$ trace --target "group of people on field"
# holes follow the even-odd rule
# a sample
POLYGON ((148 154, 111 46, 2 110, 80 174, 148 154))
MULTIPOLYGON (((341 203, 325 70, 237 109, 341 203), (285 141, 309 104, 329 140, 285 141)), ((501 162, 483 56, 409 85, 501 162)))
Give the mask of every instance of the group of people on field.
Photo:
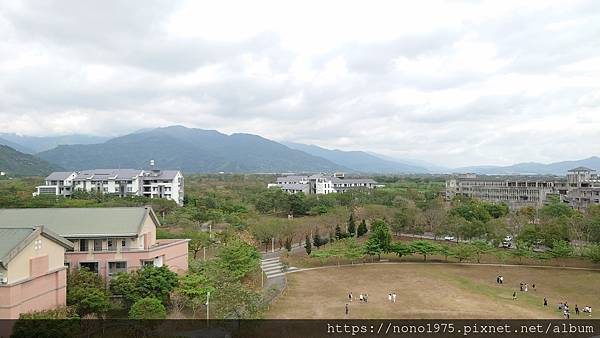
MULTIPOLYGON (((360 303, 368 303, 368 297, 369 297, 367 293, 360 293, 358 298, 360 303)), ((388 301, 392 303, 396 303, 397 296, 395 292, 390 292, 388 295, 388 301)), ((354 296, 352 292, 351 291, 348 295, 348 300, 349 302, 353 302, 354 296)), ((347 316, 349 312, 349 306, 347 302, 345 305, 345 315, 347 316)))

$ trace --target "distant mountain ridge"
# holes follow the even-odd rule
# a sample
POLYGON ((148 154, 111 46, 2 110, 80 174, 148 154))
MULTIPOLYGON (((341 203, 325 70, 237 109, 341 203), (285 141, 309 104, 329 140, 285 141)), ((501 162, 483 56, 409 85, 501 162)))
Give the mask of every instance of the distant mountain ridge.
POLYGON ((273 141, 252 134, 238 134, 226 135, 213 130, 207 130, 177 126, 170 126, 131 134, 111 139, 103 143, 86 145, 62 145, 55 148, 38 154, 41 158, 71 170, 78 170, 90 168, 119 167, 146 168, 150 159, 154 159, 159 167, 182 170, 189 173, 232 172, 237 173, 302 172, 322 172, 343 171, 352 172, 353 170, 319 157, 307 154, 301 151, 292 149, 273 141))
POLYGON ((60 145, 83 144, 89 144, 102 143, 109 139, 108 137, 93 136, 89 135, 74 134, 58 136, 49 136, 41 137, 20 135, 8 133, 0 133, 0 144, 4 144, 12 147, 22 152, 33 154, 54 148, 60 145), (1 139, 11 142, 14 145, 19 145, 16 147, 3 143, 1 139))
POLYGON ((342 166, 348 167, 364 173, 393 174, 422 173, 430 172, 425 168, 420 166, 388 160, 362 151, 344 151, 336 149, 332 150, 313 145, 308 145, 289 142, 282 143, 291 148, 303 151, 309 154, 327 159, 342 166))
POLYGON ((62 170, 62 168, 47 162, 32 155, 23 153, 4 145, 0 145, 0 171, 6 172, 10 176, 45 176, 54 171, 62 170))
POLYGON ((600 157, 593 156, 588 158, 580 160, 563 161, 546 164, 534 162, 520 163, 508 166, 476 166, 457 168, 453 170, 456 172, 468 172, 480 174, 497 175, 524 174, 543 174, 564 175, 571 169, 581 166, 600 171, 600 157))
POLYGON ((580 166, 588 167, 600 171, 600 157, 595 156, 580 160, 564 161, 546 164, 534 162, 520 163, 508 166, 485 165, 450 168, 420 160, 398 159, 372 152, 362 151, 331 150, 317 146, 289 142, 279 143, 256 135, 240 133, 227 135, 214 130, 208 130, 178 126, 137 130, 130 134, 110 139, 109 138, 76 134, 63 136, 43 137, 22 136, 14 134, 0 134, 0 143, 15 149, 22 153, 36 153, 36 149, 48 148, 59 142, 63 144, 36 154, 41 158, 65 168, 75 170, 106 167, 124 167, 147 168, 149 159, 154 159, 158 166, 182 170, 191 173, 233 172, 241 173, 310 172, 325 172, 342 171, 350 173, 373 174, 426 174, 471 173, 496 175, 525 174, 544 174, 563 175, 570 169, 580 166), (76 144, 80 140, 85 144, 76 144))

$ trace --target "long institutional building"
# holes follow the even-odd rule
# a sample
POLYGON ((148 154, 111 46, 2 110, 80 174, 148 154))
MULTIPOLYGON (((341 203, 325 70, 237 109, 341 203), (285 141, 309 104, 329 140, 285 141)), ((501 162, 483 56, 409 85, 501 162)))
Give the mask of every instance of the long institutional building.
POLYGON ((44 195, 71 196, 76 190, 117 195, 121 197, 132 196, 142 196, 152 198, 162 198, 175 201, 178 205, 182 205, 184 196, 184 178, 181 172, 176 170, 160 170, 122 169, 94 169, 90 170, 62 172, 54 172, 45 178, 45 184, 37 187, 34 196, 44 195))
POLYGON ((376 181, 371 179, 353 178, 345 178, 344 173, 336 173, 332 175, 319 174, 315 175, 303 176, 294 175, 288 176, 278 177, 276 183, 272 183, 267 186, 270 188, 279 188, 283 191, 289 193, 297 193, 301 192, 305 194, 321 194, 340 193, 352 189, 372 189, 379 186, 376 181))
POLYGON ((541 207, 553 196, 557 197, 563 202, 578 210, 582 210, 591 205, 600 205, 600 179, 595 170, 583 167, 578 167, 568 171, 567 176, 543 176, 521 175, 517 176, 501 175, 494 176, 490 175, 462 174, 456 175, 446 180, 446 197, 450 199, 457 195, 470 197, 488 201, 508 204, 510 208, 515 209, 528 206, 541 207))

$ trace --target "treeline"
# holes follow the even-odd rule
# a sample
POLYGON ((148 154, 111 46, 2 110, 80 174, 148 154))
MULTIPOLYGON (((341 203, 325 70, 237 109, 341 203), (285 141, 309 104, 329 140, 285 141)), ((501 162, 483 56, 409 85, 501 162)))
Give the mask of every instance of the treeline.
MULTIPOLYGON (((360 242, 352 233, 337 233, 336 236, 322 242, 320 238, 306 239, 304 248, 309 257, 345 259, 353 262, 368 257, 380 259, 383 254, 394 254, 400 257, 414 255, 422 256, 424 261, 429 257, 435 255, 443 256, 447 262, 450 256, 461 262, 473 260, 479 263, 484 255, 492 255, 502 264, 510 257, 518 258, 520 262, 524 257, 538 260, 559 259, 574 257, 577 253, 570 243, 563 240, 556 240, 549 250, 542 252, 536 251, 526 245, 520 245, 511 250, 501 249, 484 240, 476 240, 471 242, 451 244, 425 240, 414 240, 410 242, 394 241, 389 225, 383 220, 377 220, 371 224, 368 240, 360 242), (318 248, 326 244, 322 250, 318 248), (314 246, 318 250, 312 250, 314 246)), ((600 244, 590 244, 584 247, 583 256, 596 263, 600 263, 600 244)))

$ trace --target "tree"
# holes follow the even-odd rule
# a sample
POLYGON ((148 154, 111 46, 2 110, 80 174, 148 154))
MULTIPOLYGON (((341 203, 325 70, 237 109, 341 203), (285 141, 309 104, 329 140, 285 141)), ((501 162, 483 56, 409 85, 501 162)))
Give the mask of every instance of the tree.
POLYGON ((211 238, 209 233, 200 231, 189 231, 183 233, 181 237, 190 239, 188 246, 189 250, 192 254, 193 259, 197 259, 197 254, 204 248, 208 248, 213 242, 211 238))
POLYGON ((366 223, 367 222, 363 219, 360 224, 358 228, 357 229, 357 237, 360 237, 367 233, 368 231, 366 223))
POLYGON ((125 303, 125 308, 130 308, 133 303, 139 299, 136 284, 137 279, 137 275, 135 272, 129 273, 122 272, 113 275, 110 281, 109 288, 113 295, 118 295, 122 297, 125 303))
POLYGON ((295 193, 297 194, 292 194, 288 195, 289 214, 296 215, 303 215, 307 213, 308 209, 306 206, 306 197, 304 193, 295 193))
POLYGON ((259 315, 262 308, 262 298, 260 294, 253 291, 243 284, 238 281, 231 281, 223 283, 216 288, 214 294, 211 293, 211 300, 210 304, 211 312, 211 316, 220 319, 255 319, 259 315))
POLYGON ((473 246, 473 251, 475 254, 477 258, 477 263, 480 263, 481 256, 486 253, 490 252, 492 249, 490 245, 486 242, 481 240, 478 240, 471 243, 472 248, 473 246))
POLYGON ((337 224, 335 228, 335 238, 337 239, 341 239, 343 238, 343 234, 341 228, 339 224, 337 224))
POLYGON ((462 244, 463 243, 455 245, 451 248, 451 255, 459 260, 459 262, 472 258, 474 254, 472 245, 462 244))
POLYGON ((550 256, 557 259, 562 258, 567 258, 572 256, 574 252, 573 248, 570 244, 569 242, 563 240, 553 241, 553 245, 552 248, 547 252, 551 255, 550 256))
POLYGON ((351 237, 354 237, 356 233, 356 225, 353 216, 352 212, 348 221, 348 232, 351 237))
POLYGON ((170 294, 178 284, 178 275, 174 272, 170 271, 168 267, 164 265, 160 267, 150 265, 142 268, 136 271, 135 280, 137 299, 147 298, 150 297, 155 298, 161 301, 165 304, 168 302, 170 294))
POLYGON ((287 251, 287 252, 291 252, 292 248, 292 239, 290 237, 286 237, 284 242, 284 246, 287 251))
POLYGON ((317 250, 324 244, 322 239, 318 231, 316 231, 313 237, 313 243, 317 250))
POLYGON ((90 271, 86 268, 82 268, 78 270, 76 268, 69 273, 67 283, 67 305, 74 306, 78 315, 82 317, 89 314, 94 314, 103 315, 110 307, 109 295, 105 288, 104 282, 98 274, 90 271))
POLYGON ((217 255, 221 267, 227 270, 229 270, 236 279, 240 279, 251 271, 256 270, 259 266, 260 255, 254 246, 251 245, 239 238, 235 238, 224 245, 217 255))
POLYGON ((438 252, 442 255, 444 256, 446 262, 448 261, 448 257, 451 255, 452 251, 449 245, 445 244, 442 244, 438 246, 438 252))
POLYGON ((383 252, 387 252, 391 243, 391 233, 388 224, 383 220, 379 219, 374 221, 371 227, 372 229, 370 234, 369 239, 374 238, 379 244, 383 252))
POLYGON ((372 257, 372 256, 376 255, 378 256, 378 260, 380 260, 381 254, 384 253, 380 243, 374 237, 370 237, 365 243, 364 245, 364 249, 365 253, 372 257))
POLYGON ((415 253, 420 254, 423 256, 425 262, 427 260, 427 256, 433 254, 438 251, 438 247, 436 244, 429 241, 419 240, 415 241, 413 241, 410 245, 411 250, 415 253))
POLYGON ((587 249, 587 257, 590 258, 591 261, 595 263, 600 263, 600 246, 599 244, 595 244, 593 245, 589 245, 587 249))
POLYGON ((395 254, 399 257, 406 256, 412 254, 412 252, 411 247, 401 242, 396 242, 390 245, 390 252, 396 253, 395 254))
POLYGON ((514 249, 510 251, 511 255, 518 258, 519 259, 519 263, 522 263, 522 259, 525 257, 529 257, 531 256, 531 252, 528 247, 526 243, 527 242, 518 241, 515 249, 514 249))
POLYGON ((164 306, 159 299, 151 297, 147 297, 139 300, 134 303, 129 311, 128 315, 130 319, 166 319, 166 310, 164 306))
POLYGON ((307 255, 310 255, 312 251, 312 247, 311 242, 309 236, 310 235, 306 235, 305 241, 305 245, 304 247, 306 251, 307 255))
POLYGON ((214 292, 214 287, 211 286, 209 281, 205 276, 198 274, 187 274, 180 278, 178 286, 174 289, 173 294, 182 298, 185 305, 191 309, 195 318, 196 309, 204 304, 208 292, 214 292))

